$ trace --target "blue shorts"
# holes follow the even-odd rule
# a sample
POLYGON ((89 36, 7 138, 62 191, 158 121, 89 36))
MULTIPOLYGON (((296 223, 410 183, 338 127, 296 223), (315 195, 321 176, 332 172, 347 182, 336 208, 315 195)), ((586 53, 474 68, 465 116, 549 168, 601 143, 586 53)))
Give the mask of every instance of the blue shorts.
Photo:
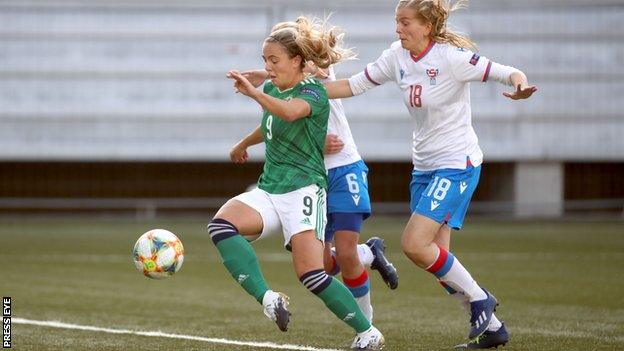
POLYGON ((326 241, 332 241, 335 231, 340 230, 347 230, 359 232, 362 222, 371 215, 371 206, 367 180, 368 172, 368 168, 362 159, 351 164, 330 169, 328 173, 327 207, 328 219, 325 237, 326 241), (344 214, 345 218, 337 218, 340 214, 344 214))
POLYGON ((414 170, 412 173, 412 180, 410 185, 411 195, 410 208, 412 212, 428 217, 440 223, 446 223, 452 228, 457 230, 461 229, 470 201, 479 181, 481 166, 475 167, 470 165, 465 169, 442 169, 423 172, 414 170))

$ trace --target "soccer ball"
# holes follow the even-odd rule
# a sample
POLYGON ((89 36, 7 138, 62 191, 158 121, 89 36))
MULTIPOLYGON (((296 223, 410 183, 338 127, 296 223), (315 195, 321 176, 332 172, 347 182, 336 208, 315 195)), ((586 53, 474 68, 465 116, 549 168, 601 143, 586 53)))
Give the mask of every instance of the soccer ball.
POLYGON ((162 229, 153 229, 143 234, 137 241, 134 246, 133 253, 133 258, 136 268, 146 276, 153 279, 162 279, 170 277, 180 269, 183 263, 184 257, 184 249, 182 243, 176 235, 169 231, 162 229))

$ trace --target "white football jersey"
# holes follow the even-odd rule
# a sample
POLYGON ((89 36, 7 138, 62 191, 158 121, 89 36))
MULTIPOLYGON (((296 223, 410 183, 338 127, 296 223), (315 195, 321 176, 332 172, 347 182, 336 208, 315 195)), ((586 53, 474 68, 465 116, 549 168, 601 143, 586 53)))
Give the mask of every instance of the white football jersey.
POLYGON ((453 45, 431 42, 425 51, 418 56, 412 54, 396 41, 375 62, 368 64, 364 72, 352 76, 349 81, 352 92, 357 95, 376 86, 392 81, 396 82, 402 92, 404 102, 413 118, 413 150, 412 155, 414 170, 425 171, 445 168, 466 169, 468 159, 476 167, 482 163, 483 155, 471 122, 471 114, 469 82, 473 81, 486 82, 489 78, 511 86, 510 75, 517 69, 495 63, 470 51, 458 48, 453 45))
MULTIPOLYGON (((350 129, 344 110, 341 99, 330 99, 330 112, 328 124, 328 134, 332 134, 337 135, 343 141, 344 145, 343 149, 338 153, 329 155, 325 155, 325 166, 327 170, 334 168, 354 163, 362 159, 359 154, 350 129)), ((328 73, 328 77, 324 79, 319 79, 323 82, 333 81, 336 79, 333 67, 330 66, 328 73)))

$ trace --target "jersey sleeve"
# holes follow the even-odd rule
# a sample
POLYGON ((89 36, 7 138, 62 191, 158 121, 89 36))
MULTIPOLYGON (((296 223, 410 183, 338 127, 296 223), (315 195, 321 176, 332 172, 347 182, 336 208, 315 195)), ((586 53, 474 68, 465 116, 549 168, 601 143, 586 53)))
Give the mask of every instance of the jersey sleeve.
POLYGON ((327 108, 328 102, 327 92, 322 84, 312 81, 307 83, 306 83, 299 87, 297 98, 301 99, 305 101, 309 104, 310 108, 310 117, 321 113, 323 109, 327 108))
POLYGON ((494 80, 507 85, 511 85, 510 77, 512 73, 518 71, 516 68, 499 64, 492 61, 485 57, 471 51, 457 48, 448 49, 447 58, 450 64, 453 75, 457 80, 464 82, 470 82, 475 81, 486 82, 489 80, 494 80))
POLYGON ((349 78, 349 85, 354 95, 359 95, 370 89, 388 82, 395 80, 394 53, 391 48, 384 51, 380 57, 374 62, 368 64, 363 72, 357 74, 349 78))

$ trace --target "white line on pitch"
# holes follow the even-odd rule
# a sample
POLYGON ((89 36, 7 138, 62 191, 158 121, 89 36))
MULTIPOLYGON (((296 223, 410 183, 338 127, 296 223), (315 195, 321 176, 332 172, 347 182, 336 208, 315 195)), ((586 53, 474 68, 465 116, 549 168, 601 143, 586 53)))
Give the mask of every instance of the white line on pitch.
POLYGON ((166 338, 190 340, 221 344, 257 347, 262 348, 290 350, 313 351, 340 351, 333 349, 323 349, 306 346, 283 344, 279 344, 268 342, 253 342, 241 341, 218 338, 211 338, 188 335, 166 333, 159 331, 139 331, 120 329, 103 328, 99 327, 72 324, 55 321, 39 321, 13 317, 11 321, 16 324, 23 324, 57 328, 101 332, 115 334, 127 334, 143 336, 160 337, 166 338))

